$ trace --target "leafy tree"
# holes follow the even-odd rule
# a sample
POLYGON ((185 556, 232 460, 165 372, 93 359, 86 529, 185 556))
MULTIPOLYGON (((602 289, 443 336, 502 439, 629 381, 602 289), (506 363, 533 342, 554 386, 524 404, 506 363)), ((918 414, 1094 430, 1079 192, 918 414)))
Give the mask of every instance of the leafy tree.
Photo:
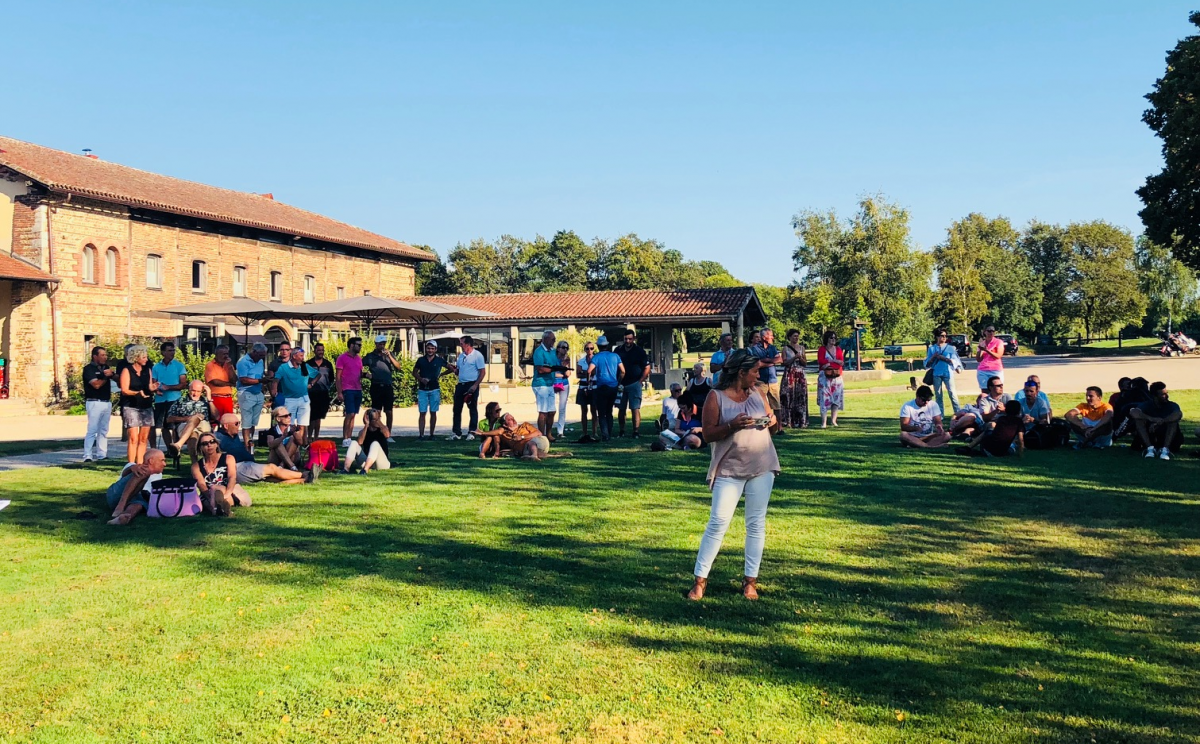
POLYGON ((978 213, 972 213, 965 218, 954 222, 947 231, 947 241, 935 247, 933 254, 938 277, 938 291, 936 297, 936 310, 941 320, 953 331, 970 333, 979 320, 987 313, 991 294, 983 278, 983 271, 989 251, 997 240, 1004 240, 1008 235, 999 236, 993 235, 998 231, 991 220, 978 213))
POLYGON ((858 213, 843 223, 833 211, 826 213, 802 211, 793 218, 793 226, 801 243, 792 254, 801 287, 829 286, 833 293, 832 308, 839 318, 847 319, 859 309, 879 340, 890 341, 920 330, 931 295, 932 257, 915 249, 911 240, 908 211, 879 197, 865 197, 860 200, 858 213))
POLYGON ((1041 285, 1041 318, 1033 323, 1037 334, 1058 337, 1066 336, 1074 330, 1075 316, 1069 297, 1072 278, 1073 257, 1066 236, 1066 230, 1058 225, 1032 221, 1021 236, 1019 249, 1041 285))
MULTIPOLYGON (((1200 269, 1200 220, 1195 219, 1200 210, 1200 35, 1190 35, 1180 41, 1167 56, 1165 74, 1156 81, 1153 91, 1146 96, 1151 105, 1141 119, 1162 139, 1163 171, 1147 178, 1145 185, 1136 191, 1146 206, 1139 214, 1144 224, 1146 236, 1156 244, 1174 246, 1175 257, 1193 269, 1200 269)), ((1200 12, 1192 12, 1188 19, 1193 25, 1200 26, 1200 12)))
POLYGON ((448 281, 454 293, 467 294, 490 294, 517 291, 514 287, 516 282, 519 248, 515 239, 510 236, 504 236, 494 244, 478 238, 465 246, 459 243, 448 255, 449 264, 448 281))
POLYGON ((550 241, 546 241, 540 236, 526 246, 525 254, 521 261, 527 291, 562 291, 587 289, 588 283, 588 269, 593 259, 593 250, 573 231, 561 230, 550 241))
POLYGON ((1194 316, 1200 308, 1200 297, 1196 273, 1174 257, 1172 250, 1143 238, 1138 239, 1135 249, 1139 288, 1147 299, 1148 307, 1144 327, 1147 332, 1154 332, 1164 327, 1168 330, 1194 316))
POLYGON ((1139 322, 1145 313, 1147 302, 1138 285, 1138 277, 1135 270, 1134 241, 1129 231, 1100 220, 1084 223, 1073 223, 1067 228, 1066 237, 1072 255, 1071 278, 1068 299, 1075 314, 1083 323, 1086 336, 1091 338, 1093 331, 1107 332, 1115 326, 1139 322))
POLYGON ((416 246, 427 250, 435 256, 435 261, 418 263, 415 276, 416 294, 420 296, 451 294, 453 290, 448 275, 447 268, 436 250, 428 246, 416 246))

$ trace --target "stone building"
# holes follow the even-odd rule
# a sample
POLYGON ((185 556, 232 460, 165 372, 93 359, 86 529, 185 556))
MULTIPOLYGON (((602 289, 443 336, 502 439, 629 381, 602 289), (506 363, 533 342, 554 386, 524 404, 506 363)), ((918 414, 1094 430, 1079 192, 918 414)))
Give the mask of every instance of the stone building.
MULTIPOLYGON (((433 257, 424 250, 274 200, 270 194, 242 193, 163 176, 0 136, 0 356, 7 362, 9 397, 34 402, 46 399, 55 381, 63 384, 68 365, 86 363, 91 338, 113 334, 177 338, 182 343, 202 344, 225 336, 225 317, 176 319, 158 312, 165 307, 240 297, 298 305, 364 294, 401 298, 415 295, 415 265, 433 257)), ((284 321, 271 321, 255 332, 295 341, 299 331, 284 321)), ((241 334, 242 326, 231 321, 230 332, 241 334)))

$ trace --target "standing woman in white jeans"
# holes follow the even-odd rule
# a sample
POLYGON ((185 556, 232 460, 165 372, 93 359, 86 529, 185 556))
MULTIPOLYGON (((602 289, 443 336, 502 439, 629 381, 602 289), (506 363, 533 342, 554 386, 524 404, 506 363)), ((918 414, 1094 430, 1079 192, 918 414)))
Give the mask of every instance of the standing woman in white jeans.
POLYGON ((560 365, 563 369, 554 369, 554 384, 553 388, 557 397, 558 405, 558 418, 555 425, 558 437, 562 437, 565 431, 567 408, 569 400, 570 384, 569 376, 571 371, 569 344, 565 341, 559 341, 556 348, 556 352, 560 365))
POLYGON ((730 354, 723 366, 719 381, 704 403, 702 419, 704 438, 710 447, 711 461, 707 478, 712 492, 712 503, 709 521, 702 538, 694 570, 695 581, 687 596, 689 600, 699 600, 704 596, 708 576, 739 500, 745 495, 746 538, 742 593, 749 600, 759 599, 756 585, 765 539, 766 513, 775 477, 781 470, 770 432, 778 429, 778 423, 762 392, 757 389, 759 359, 742 348, 730 354))

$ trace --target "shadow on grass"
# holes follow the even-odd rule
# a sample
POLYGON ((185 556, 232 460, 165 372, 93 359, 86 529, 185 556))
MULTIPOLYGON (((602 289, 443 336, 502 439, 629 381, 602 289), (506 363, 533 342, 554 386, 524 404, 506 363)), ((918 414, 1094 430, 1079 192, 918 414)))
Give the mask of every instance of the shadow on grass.
MULTIPOLYGON (((841 699, 953 718, 1000 706, 1038 721, 1045 741, 1075 740, 1086 733, 1069 721, 1084 719, 1122 741, 1185 741, 1200 728, 1194 691, 1200 684, 1193 650, 1200 641, 1194 603, 1185 598, 1200 574, 1195 463, 1173 463, 1168 484, 1124 451, 1031 453, 1019 462, 969 460, 942 452, 917 453, 899 449, 888 421, 866 420, 821 438, 791 434, 779 441, 784 468, 773 497, 772 516, 791 531, 771 536, 764 565, 765 599, 757 604, 744 603, 732 590, 741 562, 736 527, 714 571, 710 600, 697 604, 684 601, 695 549, 678 547, 675 532, 687 530, 698 539, 706 515, 705 454, 653 455, 629 444, 577 449, 578 457, 536 465, 513 462, 485 463, 436 445, 410 444, 402 449, 406 468, 362 479, 330 479, 322 490, 275 487, 258 490, 260 505, 234 519, 138 524, 126 531, 80 521, 66 530, 74 540, 186 550, 197 571, 235 574, 263 582, 312 583, 369 575, 402 585, 498 595, 529 606, 578 609, 617 608, 625 617, 684 632, 624 631, 607 641, 666 654, 700 656, 706 673, 817 687, 841 699), (808 555, 809 522, 841 525, 845 541, 824 537, 825 557, 808 555), (265 564, 283 564, 285 571, 247 571, 265 564), (1170 484, 1189 484, 1189 492, 1171 491, 1170 484)), ((102 500, 77 494, 66 501, 50 481, 29 489, 27 505, 9 523, 20 529, 53 533, 80 508, 102 509, 102 500)))

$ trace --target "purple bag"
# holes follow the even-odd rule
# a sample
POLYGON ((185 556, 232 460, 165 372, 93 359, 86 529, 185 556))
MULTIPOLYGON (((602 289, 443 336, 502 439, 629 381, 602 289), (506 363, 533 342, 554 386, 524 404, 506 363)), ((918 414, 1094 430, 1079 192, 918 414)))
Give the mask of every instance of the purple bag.
POLYGON ((188 478, 159 479, 151 485, 149 500, 148 516, 154 518, 166 518, 189 517, 200 514, 202 510, 201 500, 195 480, 188 478))

